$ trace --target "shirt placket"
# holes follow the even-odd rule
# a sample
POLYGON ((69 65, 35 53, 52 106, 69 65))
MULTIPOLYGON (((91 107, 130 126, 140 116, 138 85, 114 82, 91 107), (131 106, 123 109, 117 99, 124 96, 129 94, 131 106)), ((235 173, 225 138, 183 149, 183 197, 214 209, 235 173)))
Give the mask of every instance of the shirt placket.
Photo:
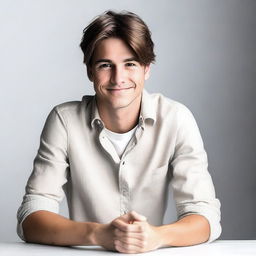
MULTIPOLYGON (((118 168, 119 182, 120 203, 120 215, 124 215, 130 211, 130 194, 129 187, 127 179, 127 170, 125 158, 125 154, 124 152, 123 157, 122 156, 121 161, 115 150, 113 146, 102 130, 101 131, 99 135, 99 140, 102 146, 106 152, 110 155, 114 162, 118 165, 119 169, 118 168)), ((101 129, 103 128, 102 126, 101 129)))
POLYGON ((137 129, 134 136, 133 137, 127 146, 127 147, 124 153, 123 153, 119 167, 119 180, 120 200, 120 215, 126 214, 127 213, 132 210, 131 207, 131 192, 128 180, 129 170, 129 166, 128 162, 126 162, 127 157, 126 157, 129 152, 134 148, 138 141, 138 140, 142 135, 142 121, 140 121, 137 129))
POLYGON ((120 164, 119 167, 119 182, 120 200, 120 215, 122 215, 128 213, 130 210, 130 192, 129 185, 127 179, 127 174, 126 165, 127 165, 124 159, 123 159, 120 164))
POLYGON ((139 123, 139 124, 134 136, 127 146, 127 147, 120 160, 113 146, 106 136, 105 134, 102 130, 103 126, 100 121, 99 123, 98 121, 98 125, 100 125, 101 131, 99 135, 99 139, 102 146, 105 150, 112 158, 117 165, 118 163, 119 169, 118 168, 119 181, 120 204, 120 215, 123 215, 127 213, 132 210, 130 200, 131 202, 131 193, 128 180, 129 169, 128 164, 126 161, 126 157, 129 152, 134 148, 142 134, 143 127, 142 126, 142 121, 140 118, 139 123))

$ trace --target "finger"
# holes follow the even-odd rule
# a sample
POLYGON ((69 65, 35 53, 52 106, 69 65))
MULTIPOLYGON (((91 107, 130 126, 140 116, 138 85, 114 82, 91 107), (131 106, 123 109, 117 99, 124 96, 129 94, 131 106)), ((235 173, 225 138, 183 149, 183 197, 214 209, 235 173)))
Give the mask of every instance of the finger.
POLYGON ((132 224, 136 221, 146 221, 147 219, 146 217, 134 211, 132 211, 119 217, 114 220, 114 221, 119 220, 121 220, 128 224, 132 224))
POLYGON ((132 211, 129 213, 132 220, 133 219, 135 221, 145 221, 148 219, 146 217, 140 214, 135 211, 132 211))
POLYGON ((119 240, 120 238, 123 241, 125 241, 125 239, 134 238, 132 239, 137 239, 142 241, 146 241, 145 240, 147 236, 148 235, 144 232, 126 232, 122 231, 117 228, 114 231, 115 239, 119 240))
POLYGON ((119 229, 120 230, 126 232, 140 232, 144 231, 144 227, 138 223, 134 224, 128 224, 123 221, 122 220, 118 218, 119 219, 115 219, 112 223, 112 225, 119 229))
POLYGON ((143 248, 145 244, 145 240, 144 240, 140 238, 131 237, 127 236, 123 236, 121 237, 115 238, 115 241, 118 241, 124 244, 129 245, 133 245, 138 247, 143 248))
POLYGON ((131 212, 129 212, 125 214, 118 217, 117 219, 120 219, 126 222, 127 223, 129 223, 130 220, 133 220, 133 218, 131 214, 131 212))
POLYGON ((114 243, 115 245, 115 249, 120 252, 125 253, 135 253, 142 252, 142 248, 138 246, 129 244, 116 240, 114 243))
POLYGON ((115 220, 117 221, 113 222, 113 225, 117 228, 124 232, 128 233, 129 232, 136 232, 140 233, 145 231, 146 228, 145 225, 147 222, 135 222, 132 224, 128 224, 120 220, 115 220))

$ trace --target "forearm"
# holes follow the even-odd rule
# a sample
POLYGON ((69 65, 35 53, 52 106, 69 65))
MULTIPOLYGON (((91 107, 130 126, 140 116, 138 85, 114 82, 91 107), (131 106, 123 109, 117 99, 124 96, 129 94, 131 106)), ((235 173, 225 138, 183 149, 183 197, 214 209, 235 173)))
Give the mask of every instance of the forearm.
POLYGON ((206 218, 202 216, 193 214, 195 215, 190 215, 185 217, 174 223, 158 227, 158 230, 160 237, 163 248, 165 246, 186 246, 198 244, 205 242, 209 239, 210 233, 210 226, 206 218))
POLYGON ((76 222, 63 217, 57 214, 47 211, 37 211, 28 216, 24 221, 22 225, 25 239, 28 242, 58 245, 66 246, 71 245, 91 245, 95 244, 95 231, 100 224, 96 223, 88 222, 76 222))

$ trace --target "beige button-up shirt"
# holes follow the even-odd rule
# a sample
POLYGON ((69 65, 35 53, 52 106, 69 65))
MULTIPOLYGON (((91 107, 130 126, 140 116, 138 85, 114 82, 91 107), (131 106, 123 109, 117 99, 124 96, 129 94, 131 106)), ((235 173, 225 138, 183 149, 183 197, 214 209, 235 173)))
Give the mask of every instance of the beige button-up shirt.
POLYGON ((33 171, 28 181, 22 204, 18 211, 18 234, 24 240, 21 224, 26 217, 33 212, 40 210, 46 210, 58 213, 58 205, 66 193, 69 210, 70 219, 78 221, 89 221, 103 223, 107 223, 133 209, 146 217, 151 225, 161 225, 167 204, 168 186, 170 182, 177 209, 178 218, 191 214, 197 214, 205 216, 209 221, 211 229, 210 241, 217 239, 221 232, 220 219, 220 202, 215 196, 215 192, 211 177, 207 169, 208 162, 199 130, 192 114, 184 105, 164 97, 160 94, 149 94, 144 90, 142 98, 141 110, 137 129, 120 159, 113 145, 108 139, 105 132, 104 124, 99 115, 94 96, 84 96, 82 101, 70 102, 59 105, 52 110, 47 119, 41 135, 39 150, 35 159, 33 171))

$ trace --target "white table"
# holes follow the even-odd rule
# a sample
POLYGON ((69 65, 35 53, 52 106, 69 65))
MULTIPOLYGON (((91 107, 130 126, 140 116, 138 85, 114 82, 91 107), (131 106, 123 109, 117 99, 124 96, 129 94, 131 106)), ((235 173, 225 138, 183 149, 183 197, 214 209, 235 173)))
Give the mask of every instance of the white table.
MULTIPOLYGON (((187 247, 183 247, 163 248, 155 251, 136 255, 155 255, 162 256, 160 255, 177 256, 256 256, 256 240, 219 240, 212 243, 193 246, 187 247)), ((52 246, 33 244, 29 244, 21 242, 14 243, 0 243, 0 256, 36 256, 45 255, 49 256, 56 255, 64 256, 68 255, 77 256, 81 255, 85 256, 92 255, 131 255, 129 254, 120 254, 113 252, 106 251, 99 247, 88 246, 88 247, 81 246, 77 247, 64 247, 52 246)))

